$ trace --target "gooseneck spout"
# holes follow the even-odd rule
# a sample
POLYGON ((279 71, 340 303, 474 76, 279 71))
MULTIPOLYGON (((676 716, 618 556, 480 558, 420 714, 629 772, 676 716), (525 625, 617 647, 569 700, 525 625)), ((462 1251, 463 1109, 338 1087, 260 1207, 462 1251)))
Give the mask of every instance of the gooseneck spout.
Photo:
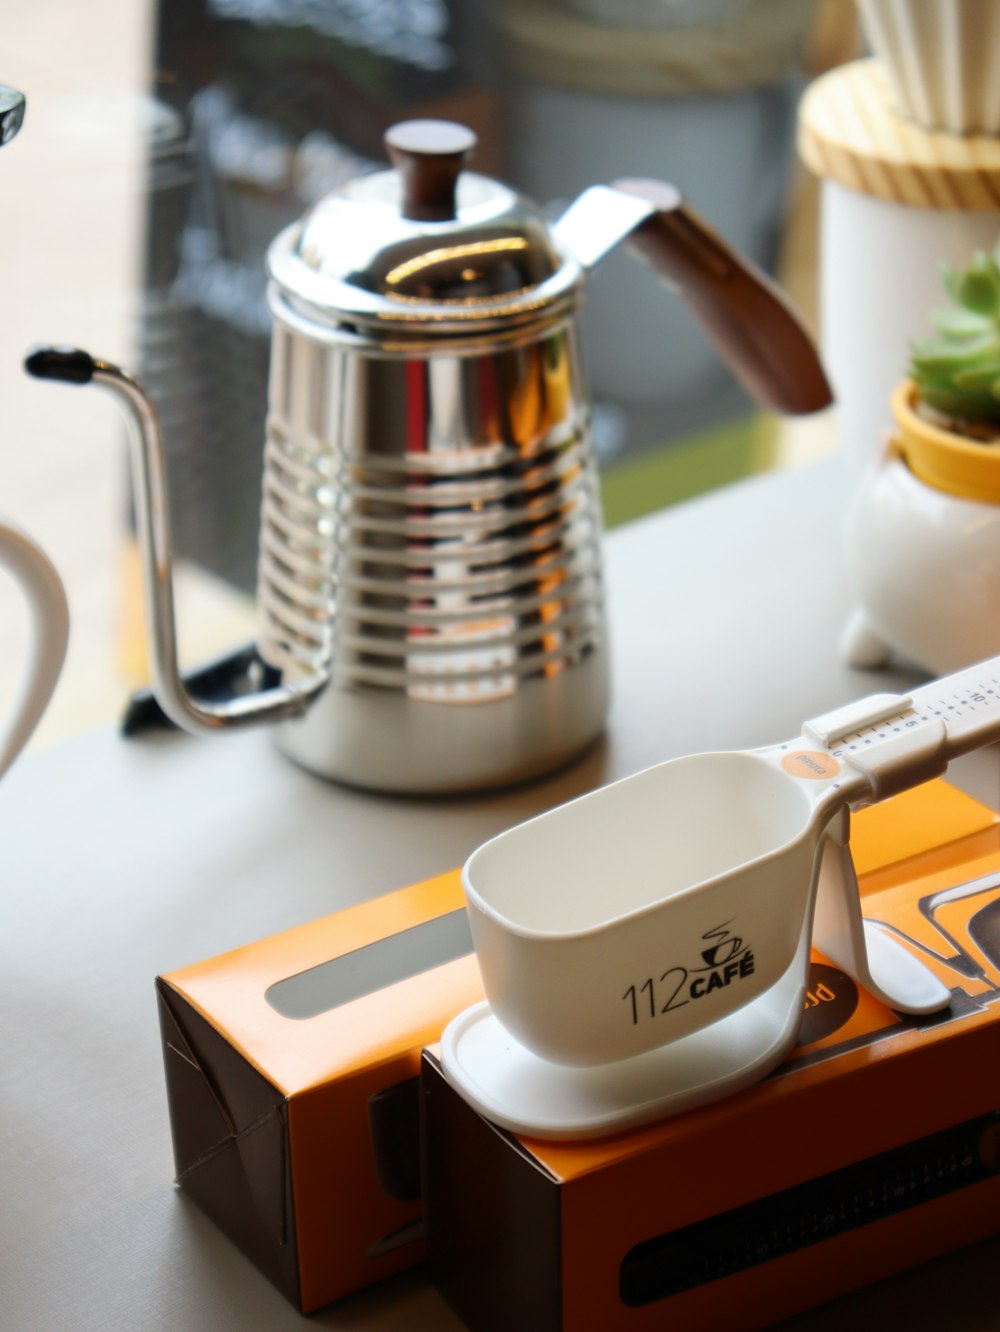
POLYGON ((164 712, 179 727, 194 734, 215 733, 224 728, 274 722, 302 715, 328 683, 329 674, 319 671, 313 677, 220 702, 199 701, 186 689, 179 672, 172 571, 173 561, 168 515, 163 448, 156 409, 143 388, 123 370, 77 349, 46 347, 30 353, 24 367, 33 377, 76 384, 93 383, 110 389, 125 409, 133 466, 135 500, 151 651, 154 692, 164 712))

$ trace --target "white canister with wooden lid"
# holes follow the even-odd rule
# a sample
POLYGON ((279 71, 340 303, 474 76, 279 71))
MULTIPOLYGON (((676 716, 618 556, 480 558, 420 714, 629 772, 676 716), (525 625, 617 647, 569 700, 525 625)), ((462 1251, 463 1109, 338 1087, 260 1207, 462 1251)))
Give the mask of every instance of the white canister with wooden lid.
POLYGON ((811 84, 800 105, 798 137, 800 155, 821 181, 819 290, 821 346, 838 401, 838 420, 842 452, 859 470, 875 456, 891 423, 890 400, 895 386, 906 374, 911 343, 929 330, 929 312, 942 303, 940 265, 943 260, 964 267, 976 250, 992 249, 1000 237, 1000 138, 928 132, 903 119, 895 109, 885 72, 877 59, 864 59, 837 68, 811 84))

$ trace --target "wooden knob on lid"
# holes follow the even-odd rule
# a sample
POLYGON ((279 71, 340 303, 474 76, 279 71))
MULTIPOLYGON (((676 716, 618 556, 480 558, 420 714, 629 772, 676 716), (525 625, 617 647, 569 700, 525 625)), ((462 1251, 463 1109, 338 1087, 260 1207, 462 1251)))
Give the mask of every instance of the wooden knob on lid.
POLYGON ((412 120, 395 125, 386 132, 385 143, 389 158, 400 174, 403 192, 402 214, 409 219, 424 221, 446 221, 456 217, 456 188, 461 169, 475 148, 477 140, 473 131, 457 123, 433 120, 412 120))

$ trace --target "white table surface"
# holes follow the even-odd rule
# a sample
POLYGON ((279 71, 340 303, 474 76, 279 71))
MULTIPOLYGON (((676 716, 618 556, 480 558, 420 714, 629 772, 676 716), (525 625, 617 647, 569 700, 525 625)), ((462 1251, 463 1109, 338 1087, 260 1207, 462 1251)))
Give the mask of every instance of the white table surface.
MULTIPOLYGON (((913 674, 853 672, 842 665, 836 645, 848 602, 840 571, 840 525, 846 487, 839 462, 752 480, 617 531, 606 542, 615 693, 605 739, 576 764, 550 780, 486 798, 423 801, 362 794, 319 781, 287 762, 260 731, 204 740, 162 733, 127 742, 108 729, 24 758, 5 779, 0 796, 4 875, 0 924, 0 1329, 281 1329, 302 1323, 294 1309, 172 1184, 172 1158, 153 989, 154 976, 457 865, 485 836, 586 789, 686 751, 761 745, 796 733, 802 719, 867 692, 907 685, 913 674)), ((787 1328, 873 1327, 892 1317, 914 1327, 985 1328, 999 1325, 987 1299, 1000 1244, 990 1241, 791 1321, 787 1328)), ((419 1274, 407 1274, 317 1314, 308 1321, 329 1328, 457 1329, 461 1325, 419 1274)), ((981 759, 959 777, 986 799, 1000 794, 995 758, 981 759)))

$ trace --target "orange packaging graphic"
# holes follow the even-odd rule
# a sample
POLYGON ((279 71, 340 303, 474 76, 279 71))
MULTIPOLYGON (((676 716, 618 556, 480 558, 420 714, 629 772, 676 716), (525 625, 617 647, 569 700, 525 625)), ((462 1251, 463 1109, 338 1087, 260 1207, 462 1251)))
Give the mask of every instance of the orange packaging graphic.
POLYGON ((951 1008, 929 1019, 907 1018, 883 1006, 815 952, 798 1046, 780 1070, 746 1092, 644 1129, 586 1143, 533 1142, 502 1131, 478 1116, 445 1082, 434 1050, 425 1053, 423 1073, 427 1229, 432 1278, 473 1332, 530 1324, 536 1332, 661 1329, 666 1326, 760 1327, 1000 1228, 1000 836, 994 814, 939 781, 857 816, 852 844, 860 873, 864 912, 926 961, 952 992, 951 1008))

